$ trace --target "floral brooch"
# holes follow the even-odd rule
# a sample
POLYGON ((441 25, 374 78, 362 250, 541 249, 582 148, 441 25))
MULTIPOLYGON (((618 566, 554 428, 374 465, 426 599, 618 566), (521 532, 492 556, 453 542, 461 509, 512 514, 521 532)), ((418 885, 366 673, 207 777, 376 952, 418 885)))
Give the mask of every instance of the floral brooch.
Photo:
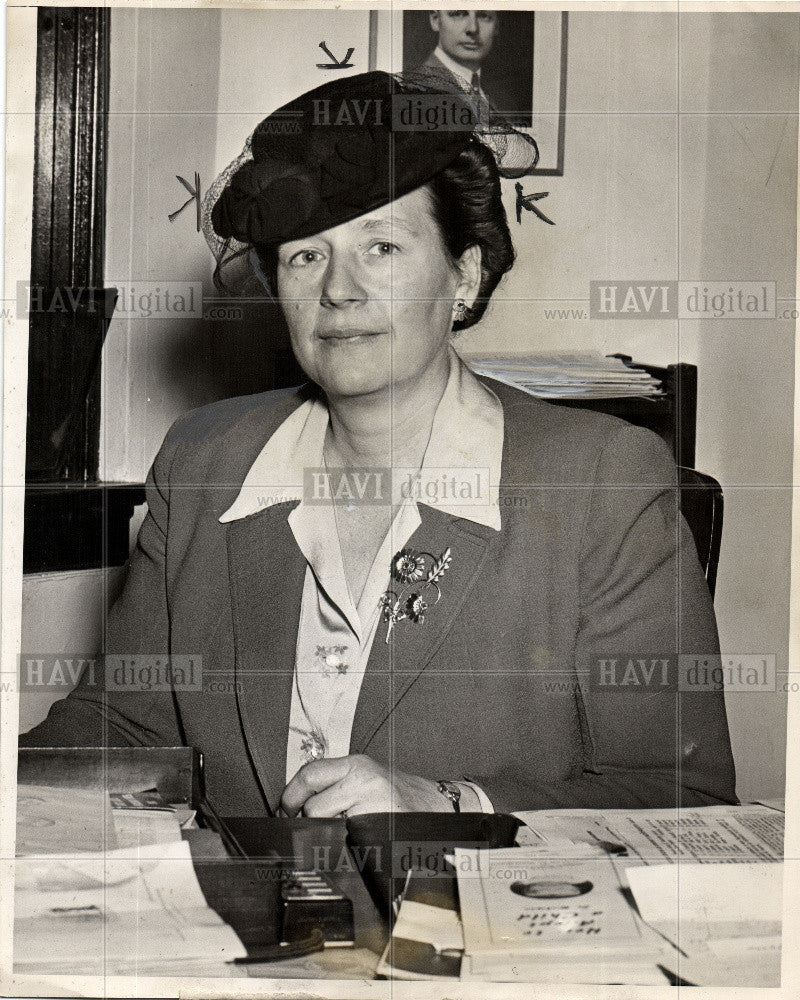
POLYGON ((382 618, 389 624, 385 640, 387 644, 393 627, 397 622, 407 620, 421 625, 429 608, 436 605, 441 597, 439 582, 452 563, 451 552, 449 547, 437 559, 430 553, 404 548, 392 558, 391 571, 392 578, 403 586, 399 591, 389 590, 381 596, 382 618), (436 593, 431 603, 424 595, 430 588, 436 593))

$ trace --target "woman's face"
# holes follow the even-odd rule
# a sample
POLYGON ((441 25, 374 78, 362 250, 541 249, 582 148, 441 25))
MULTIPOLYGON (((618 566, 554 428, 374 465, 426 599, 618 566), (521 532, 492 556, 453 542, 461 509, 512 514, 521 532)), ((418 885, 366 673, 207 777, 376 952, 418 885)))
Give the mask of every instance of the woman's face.
MULTIPOLYGON (((448 254, 431 211, 428 190, 422 187, 377 210, 308 238, 283 244, 278 251, 278 296, 289 327, 294 354, 307 376, 321 386, 329 397, 368 395, 390 389, 407 389, 421 385, 435 373, 445 372, 455 297, 462 297, 470 306, 477 290, 477 279, 474 292, 448 254)), ((474 259, 475 251, 467 251, 465 258, 474 259)))

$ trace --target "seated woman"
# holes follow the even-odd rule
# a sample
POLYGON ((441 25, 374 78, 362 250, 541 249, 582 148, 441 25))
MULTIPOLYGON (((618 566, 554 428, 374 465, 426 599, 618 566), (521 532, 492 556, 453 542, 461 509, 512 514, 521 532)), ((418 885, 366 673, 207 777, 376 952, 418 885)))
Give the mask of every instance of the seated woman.
POLYGON ((678 654, 715 655, 718 647, 712 604, 687 526, 678 513, 674 462, 660 439, 619 419, 553 405, 472 373, 452 349, 453 334, 477 322, 514 257, 493 153, 468 130, 393 130, 393 104, 419 92, 385 73, 368 73, 321 86, 265 119, 254 133, 251 148, 215 203, 212 219, 218 236, 253 248, 256 266, 281 303, 297 358, 309 381, 300 388, 226 400, 191 412, 172 426, 147 478, 148 507, 123 593, 109 616, 105 653, 109 684, 84 679, 20 745, 191 745, 204 753, 208 795, 222 814, 331 816, 372 811, 701 805, 735 801, 734 774, 722 692, 679 691, 675 673, 678 654), (202 663, 202 691, 175 683, 169 693, 112 689, 111 664, 168 654, 202 663), (627 659, 646 661, 649 684, 622 683, 627 659))

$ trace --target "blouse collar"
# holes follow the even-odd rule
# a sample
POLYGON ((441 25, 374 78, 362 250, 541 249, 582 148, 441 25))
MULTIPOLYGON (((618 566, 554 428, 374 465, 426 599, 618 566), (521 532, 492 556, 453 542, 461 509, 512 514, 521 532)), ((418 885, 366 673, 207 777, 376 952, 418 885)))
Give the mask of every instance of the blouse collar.
MULTIPOLYGON (((501 527, 498 493, 500 481, 504 430, 503 408, 496 395, 477 378, 451 349, 448 382, 434 416, 430 438, 420 471, 394 468, 391 477, 394 499, 409 499, 460 518, 464 518, 499 531, 501 527)), ((275 504, 298 500, 302 506, 314 503, 313 497, 325 497, 323 447, 329 420, 328 407, 322 398, 314 398, 304 402, 281 424, 266 443, 249 470, 234 504, 218 519, 223 523, 246 517, 275 504)))

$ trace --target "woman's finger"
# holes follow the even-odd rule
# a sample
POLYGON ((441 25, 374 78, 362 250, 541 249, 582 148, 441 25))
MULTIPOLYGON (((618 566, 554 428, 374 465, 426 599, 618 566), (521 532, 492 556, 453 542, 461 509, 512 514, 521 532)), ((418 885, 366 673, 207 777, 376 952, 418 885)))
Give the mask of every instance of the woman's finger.
POLYGON ((335 817, 345 813, 349 814, 355 805, 358 795, 351 782, 344 779, 309 797, 304 804, 303 811, 305 816, 313 818, 324 818, 335 817))
POLYGON ((291 780, 282 793, 281 806, 290 817, 295 816, 311 796, 323 791, 343 778, 349 771, 348 757, 341 757, 313 761, 303 766, 291 780))

